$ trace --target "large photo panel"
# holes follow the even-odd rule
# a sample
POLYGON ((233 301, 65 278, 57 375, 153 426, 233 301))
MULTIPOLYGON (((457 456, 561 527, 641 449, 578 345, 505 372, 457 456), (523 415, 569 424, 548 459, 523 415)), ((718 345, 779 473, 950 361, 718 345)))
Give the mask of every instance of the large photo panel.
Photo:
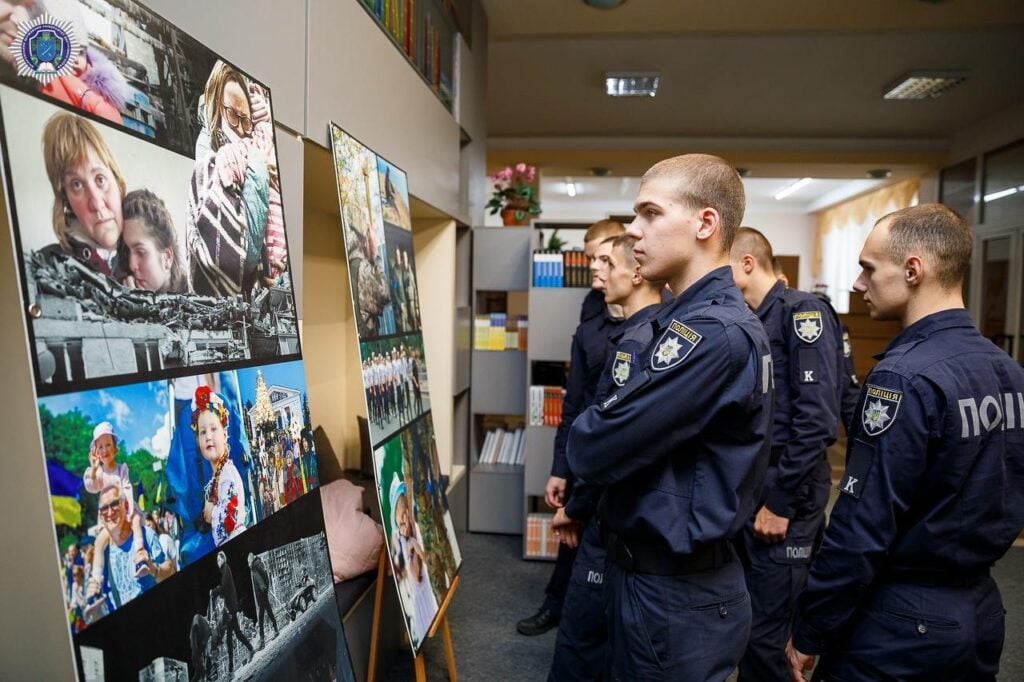
POLYGON ((290 272, 270 94, 266 88, 137 3, 96 0, 16 4, 14 20, 46 10, 44 17, 66 18, 84 47, 74 72, 46 82, 13 75, 11 63, 0 62, 0 109, 8 205, 18 247, 38 391, 47 394, 181 373, 180 369, 273 360, 298 354, 299 343, 290 272), (89 97, 61 96, 91 86, 89 97), (116 99, 116 106, 98 106, 107 96, 116 99))
POLYGON ((38 402, 57 540, 62 562, 61 584, 72 632, 80 632, 162 582, 316 488, 318 479, 302 362, 292 362, 255 368, 206 374, 44 397, 38 402))
POLYGON ((375 450, 374 458, 381 512, 394 576, 412 648, 415 652, 422 643, 457 573, 461 559, 446 498, 438 461, 431 417, 427 414, 375 450))

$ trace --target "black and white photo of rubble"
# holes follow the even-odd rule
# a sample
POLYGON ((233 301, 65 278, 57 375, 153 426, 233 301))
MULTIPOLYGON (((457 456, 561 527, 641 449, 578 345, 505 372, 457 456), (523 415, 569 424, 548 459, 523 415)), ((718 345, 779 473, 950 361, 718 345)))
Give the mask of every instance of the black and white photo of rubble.
POLYGON ((25 257, 30 300, 35 302, 33 326, 40 383, 57 387, 103 376, 144 374, 181 367, 197 367, 226 362, 280 357, 298 354, 298 334, 292 290, 284 287, 263 288, 247 302, 242 296, 216 297, 185 293, 158 293, 124 286, 62 254, 35 251, 25 257))

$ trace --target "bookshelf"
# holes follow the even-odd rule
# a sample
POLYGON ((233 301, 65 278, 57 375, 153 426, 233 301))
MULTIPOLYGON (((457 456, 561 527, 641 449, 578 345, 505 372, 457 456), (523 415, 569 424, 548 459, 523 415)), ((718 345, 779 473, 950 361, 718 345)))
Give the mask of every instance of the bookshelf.
MULTIPOLYGON (((580 307, 590 288, 577 287, 567 288, 536 286, 531 285, 528 291, 528 313, 530 321, 530 335, 526 361, 528 367, 527 382, 539 381, 542 365, 549 370, 556 363, 568 363, 570 358, 571 339, 579 320, 580 307)), ((557 426, 531 425, 526 426, 524 479, 521 502, 522 514, 526 524, 542 525, 554 515, 544 502, 544 489, 550 474, 554 442, 557 426)), ((523 533, 523 559, 552 560, 555 555, 547 553, 553 543, 535 541, 531 548, 530 533, 523 533)), ((552 380, 549 376, 543 378, 545 382, 552 380)), ((533 529, 533 535, 540 531, 533 529)), ((557 554, 557 543, 554 547, 557 554)))
POLYGON ((449 111, 453 112, 455 97, 455 75, 456 71, 455 38, 462 26, 464 35, 469 35, 469 23, 471 15, 471 2, 446 0, 354 0, 362 6, 449 111))
MULTIPOLYGON (((522 499, 524 466, 504 463, 480 463, 480 456, 488 430, 501 427, 510 431, 525 424, 527 352, 520 350, 474 350, 470 370, 471 382, 469 418, 469 531, 520 535, 523 531, 522 499)), ((526 313, 526 297, 529 286, 532 228, 480 228, 472 229, 472 285, 473 317, 494 312, 495 307, 506 306, 504 311, 510 318, 515 316, 517 305, 526 313)))

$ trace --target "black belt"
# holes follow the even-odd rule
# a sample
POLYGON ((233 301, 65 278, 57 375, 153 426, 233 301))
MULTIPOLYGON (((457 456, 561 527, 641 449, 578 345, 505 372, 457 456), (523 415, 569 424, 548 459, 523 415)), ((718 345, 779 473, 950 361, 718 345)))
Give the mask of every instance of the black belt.
POLYGON ((938 573, 934 571, 914 570, 888 570, 882 576, 882 581, 887 582, 904 583, 927 586, 944 587, 973 587, 990 577, 990 572, 987 568, 983 570, 963 573, 938 573))
POLYGON ((608 531, 604 534, 603 543, 610 558, 619 566, 627 571, 664 576, 689 574, 718 569, 733 560, 733 554, 730 544, 723 540, 697 546, 690 554, 684 555, 672 554, 662 548, 636 542, 626 543, 613 532, 608 531))

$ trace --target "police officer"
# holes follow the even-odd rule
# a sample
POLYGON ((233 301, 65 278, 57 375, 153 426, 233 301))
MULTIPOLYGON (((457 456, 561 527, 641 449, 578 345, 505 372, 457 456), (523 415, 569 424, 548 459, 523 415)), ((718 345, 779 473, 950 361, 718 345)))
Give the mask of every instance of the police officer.
POLYGON ((853 288, 863 294, 873 320, 900 320, 903 327, 865 381, 849 442, 847 466, 821 549, 811 567, 807 587, 799 599, 793 638, 788 650, 794 680, 821 655, 815 679, 994 680, 1004 636, 1004 610, 989 568, 1007 551, 1024 526, 1024 370, 978 332, 963 305, 962 284, 970 262, 973 237, 958 215, 940 204, 926 204, 888 214, 873 227, 859 256, 862 270, 853 288))
MULTIPOLYGON (((621 322, 621 311, 611 309, 604 301, 604 291, 607 263, 597 256, 600 250, 605 256, 611 249, 611 244, 601 244, 608 237, 624 234, 625 228, 617 220, 602 220, 592 225, 584 235, 584 251, 590 265, 591 287, 582 305, 579 324, 573 336, 570 355, 570 365, 563 405, 562 417, 555 436, 551 474, 545 488, 545 501, 553 509, 561 508, 571 491, 573 476, 566 459, 565 446, 569 428, 576 417, 593 402, 599 376, 604 365, 608 333, 621 322)), ((528 636, 539 635, 558 625, 563 601, 569 581, 576 550, 561 543, 553 572, 545 591, 545 602, 535 614, 517 622, 517 632, 528 636)))
MULTIPOLYGON (((563 543, 578 548, 565 598, 555 646, 555 652, 548 678, 551 682, 571 680, 593 681, 601 678, 604 665, 607 630, 604 619, 603 578, 605 558, 594 516, 602 488, 577 480, 565 505, 557 511, 553 524, 563 543)), ((633 239, 625 234, 605 240, 611 247, 610 253, 600 256, 607 264, 605 303, 622 307, 624 322, 609 333, 605 365, 599 379, 594 402, 599 403, 615 389, 625 385, 637 364, 639 353, 651 343, 651 327, 647 323, 661 307, 664 282, 649 282, 640 275, 640 266, 632 254, 633 239)))
POLYGON ((772 246, 762 233, 752 228, 740 227, 731 248, 733 276, 745 300, 763 324, 771 344, 775 393, 770 467, 755 512, 735 542, 745 570, 752 609, 752 632, 739 668, 740 680, 787 682, 791 675, 785 652, 795 600, 806 581, 807 568, 823 532, 830 485, 830 468, 825 451, 837 438, 840 415, 840 385, 846 381, 839 319, 829 303, 813 294, 787 288, 772 270, 772 246))
POLYGON ((695 680, 725 679, 738 663, 750 630, 750 605, 742 568, 729 542, 752 514, 769 458, 771 418, 771 354, 764 328, 744 303, 729 266, 729 247, 744 210, 744 189, 737 172, 721 158, 705 155, 685 155, 660 162, 645 173, 635 205, 636 217, 626 232, 637 240, 633 251, 645 279, 666 280, 677 297, 649 321, 652 341, 641 353, 628 381, 604 401, 587 409, 572 425, 567 448, 570 468, 587 483, 608 486, 599 513, 608 560, 604 580, 609 632, 608 665, 614 679, 695 680))

